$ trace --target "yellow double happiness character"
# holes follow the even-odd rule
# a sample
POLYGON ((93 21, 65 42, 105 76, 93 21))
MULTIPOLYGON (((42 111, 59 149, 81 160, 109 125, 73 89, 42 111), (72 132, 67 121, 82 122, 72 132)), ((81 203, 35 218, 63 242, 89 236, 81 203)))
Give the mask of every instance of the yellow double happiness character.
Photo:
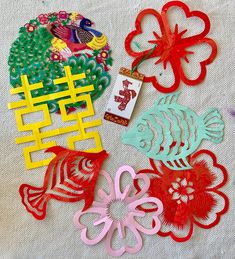
POLYGON ((100 136, 97 131, 89 132, 85 129, 101 125, 101 119, 85 122, 84 123, 83 119, 94 115, 94 111, 90 95, 85 93, 90 92, 95 89, 93 85, 88 85, 83 87, 75 88, 74 81, 84 79, 85 75, 84 73, 75 75, 72 75, 69 65, 64 67, 65 73, 65 77, 53 80, 55 85, 67 83, 68 87, 67 90, 39 97, 32 97, 31 91, 44 87, 42 83, 30 84, 26 75, 22 75, 21 78, 22 86, 10 90, 11 95, 23 93, 26 99, 7 104, 9 109, 16 109, 15 114, 17 126, 20 132, 27 131, 31 131, 31 135, 16 138, 16 143, 18 144, 30 142, 34 142, 34 145, 28 146, 23 149, 25 160, 27 170, 28 169, 36 168, 41 166, 48 165, 53 157, 33 162, 30 154, 37 151, 44 150, 58 144, 54 141, 44 143, 43 139, 67 133, 78 132, 78 134, 68 137, 67 142, 68 148, 75 149, 75 143, 84 140, 93 139, 95 143, 95 147, 84 151, 91 152, 98 152, 102 150, 102 146, 100 136), (67 98, 58 101, 61 113, 62 119, 65 122, 72 121, 77 122, 73 125, 46 131, 41 131, 41 128, 53 125, 47 104, 39 104, 51 100, 61 99, 62 98, 67 98), (87 109, 83 111, 79 111, 71 114, 67 114, 66 109, 66 105, 83 101, 85 101, 87 109), (43 112, 43 120, 32 123, 25 124, 22 117, 27 114, 35 113, 36 112, 43 112))

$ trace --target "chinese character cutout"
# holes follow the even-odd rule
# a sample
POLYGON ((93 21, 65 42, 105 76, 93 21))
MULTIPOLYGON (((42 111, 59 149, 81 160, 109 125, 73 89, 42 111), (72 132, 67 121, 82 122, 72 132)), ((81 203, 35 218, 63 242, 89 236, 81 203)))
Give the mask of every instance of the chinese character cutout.
POLYGON ((119 93, 120 96, 114 96, 114 98, 115 102, 120 103, 118 107, 118 108, 120 111, 124 111, 126 108, 129 102, 136 97, 137 94, 135 90, 128 89, 130 84, 131 86, 132 84, 132 82, 131 82, 126 79, 122 82, 123 84, 123 89, 125 90, 120 90, 119 93))

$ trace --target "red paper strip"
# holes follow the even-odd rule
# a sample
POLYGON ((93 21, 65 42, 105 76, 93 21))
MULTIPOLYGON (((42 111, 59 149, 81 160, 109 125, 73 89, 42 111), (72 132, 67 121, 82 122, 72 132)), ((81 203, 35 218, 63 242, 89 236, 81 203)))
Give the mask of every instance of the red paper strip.
POLYGON ((186 84, 190 86, 196 85, 202 82, 206 75, 206 66, 214 60, 217 54, 217 48, 216 44, 213 40, 206 37, 210 30, 210 21, 208 17, 205 13, 198 11, 191 11, 187 5, 179 1, 171 1, 163 6, 161 14, 153 9, 146 9, 139 13, 135 23, 136 29, 128 35, 125 41, 125 48, 128 54, 135 58, 132 67, 136 67, 148 54, 152 49, 136 52, 132 47, 132 43, 135 37, 143 33, 141 24, 143 19, 149 19, 145 17, 151 15, 156 19, 161 31, 161 35, 158 35, 154 30, 153 37, 147 41, 156 47, 144 62, 146 62, 152 58, 156 58, 156 65, 163 62, 164 70, 171 68, 174 75, 174 82, 169 88, 163 85, 158 82, 158 78, 154 75, 145 77, 143 82, 151 82, 158 91, 165 93, 170 93, 176 90, 179 86, 181 80, 186 84), (169 8, 178 7, 184 12, 187 19, 194 17, 198 18, 204 25, 204 30, 200 33, 185 38, 185 34, 187 31, 187 27, 184 31, 179 31, 177 22, 173 31, 170 27, 168 15, 169 8), (201 44, 206 43, 211 47, 212 51, 208 58, 200 62, 200 66, 201 70, 199 76, 195 79, 188 78, 182 66, 182 58, 188 63, 189 62, 187 56, 195 54, 193 52, 186 50, 190 47, 201 44))
MULTIPOLYGON (((194 167, 190 170, 175 171, 168 168, 162 164, 158 167, 151 158, 150 162, 152 169, 144 169, 137 172, 143 174, 143 173, 152 175, 150 187, 148 193, 150 197, 156 197, 162 201, 164 209, 161 220, 163 224, 161 229, 157 234, 161 236, 169 236, 177 242, 183 242, 189 240, 193 233, 194 225, 206 229, 211 228, 218 224, 222 215, 227 212, 229 205, 228 197, 219 189, 226 184, 228 177, 225 167, 217 163, 217 158, 213 152, 206 150, 200 150, 192 155, 190 158, 190 163, 194 167)), ((149 212, 155 211, 155 208, 142 208, 142 211, 149 212)), ((138 184, 138 180, 135 180, 135 186, 139 192, 141 189, 138 184)))
POLYGON ((94 191, 98 176, 104 161, 108 155, 104 150, 98 153, 90 153, 70 150, 59 146, 51 147, 45 152, 52 152, 57 155, 49 164, 46 172, 43 185, 41 188, 32 186, 27 184, 22 184, 19 189, 20 194, 22 198, 22 202, 26 208, 28 212, 32 214, 36 219, 40 220, 45 219, 47 203, 50 199, 54 199, 65 202, 75 202, 84 199, 85 203, 83 210, 85 210, 89 208, 93 202, 94 196, 94 191))

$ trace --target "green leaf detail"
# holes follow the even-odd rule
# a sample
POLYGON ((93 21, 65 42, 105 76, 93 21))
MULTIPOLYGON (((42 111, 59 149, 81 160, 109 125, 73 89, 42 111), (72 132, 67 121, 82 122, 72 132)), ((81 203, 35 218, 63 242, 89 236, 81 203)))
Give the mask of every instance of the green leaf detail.
MULTIPOLYGON (((43 83, 43 88, 32 91, 32 96, 38 97, 58 91, 63 91, 67 88, 67 84, 63 84, 56 86, 54 85, 53 80, 56 78, 64 77, 64 66, 69 65, 71 68, 72 74, 85 73, 87 78, 75 82, 75 87, 81 87, 92 84, 94 85, 94 89, 91 93, 92 102, 98 99, 109 85, 111 80, 109 73, 104 68, 104 64, 98 64, 95 57, 103 50, 93 50, 93 57, 88 57, 85 53, 77 57, 73 56, 66 61, 60 61, 60 62, 51 60, 52 50, 51 40, 53 39, 53 35, 36 19, 30 20, 30 24, 34 25, 39 27, 34 31, 29 33, 25 27, 20 27, 18 38, 13 43, 10 50, 8 61, 10 76, 10 83, 13 88, 21 86, 21 75, 27 75, 31 84, 41 82, 43 83)), ((58 102, 59 100, 46 101, 48 105, 51 113, 59 110, 58 102)), ((85 102, 81 102, 69 105, 67 107, 79 107, 84 106, 85 102)), ((51 22, 57 21, 57 16, 53 13, 47 18, 51 22)), ((113 60, 110 56, 105 63, 112 66, 113 60)), ((70 18, 62 22, 63 25, 68 25, 71 19, 70 18)), ((20 98, 24 99, 24 94, 19 94, 20 98)))
POLYGON ((109 65, 112 66, 113 64, 113 60, 110 56, 109 58, 107 58, 105 63, 107 64, 105 65, 109 65))

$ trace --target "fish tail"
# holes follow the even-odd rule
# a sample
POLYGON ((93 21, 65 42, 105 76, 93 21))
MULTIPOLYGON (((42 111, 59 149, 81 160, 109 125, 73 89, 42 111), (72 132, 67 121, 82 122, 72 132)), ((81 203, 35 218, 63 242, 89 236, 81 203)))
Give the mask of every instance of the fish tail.
POLYGON ((204 134, 205 139, 207 139, 217 144, 221 142, 222 142, 224 134, 224 122, 222 119, 222 117, 218 110, 214 108, 212 108, 208 110, 202 117, 204 125, 204 134))
POLYGON ((28 212, 32 214, 36 219, 41 220, 45 218, 46 214, 46 207, 48 199, 47 194, 46 196, 45 189, 43 188, 39 188, 31 186, 26 184, 22 184, 19 189, 19 192, 21 196, 22 200, 22 202, 26 208, 28 212))

